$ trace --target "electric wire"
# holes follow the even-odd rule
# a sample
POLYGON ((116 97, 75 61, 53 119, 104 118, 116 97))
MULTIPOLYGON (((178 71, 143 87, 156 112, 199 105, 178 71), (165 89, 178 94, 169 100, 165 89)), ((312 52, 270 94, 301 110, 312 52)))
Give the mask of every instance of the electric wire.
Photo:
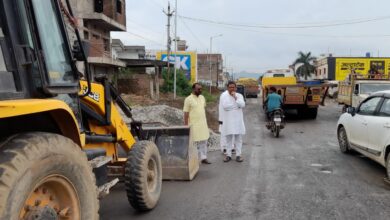
POLYGON ((358 20, 351 20, 343 22, 336 23, 322 24, 315 24, 315 23, 308 25, 274 25, 258 24, 260 25, 253 24, 249 24, 231 23, 212 20, 197 18, 179 15, 177 16, 187 20, 189 20, 199 22, 216 24, 237 27, 257 28, 268 29, 294 29, 315 28, 332 27, 336 26, 340 26, 365 23, 376 21, 390 19, 390 16, 385 16, 373 18, 358 20))
POLYGON ((207 47, 196 35, 189 27, 183 19, 179 19, 182 23, 184 26, 189 32, 193 37, 195 39, 202 45, 200 46, 207 48, 207 47))

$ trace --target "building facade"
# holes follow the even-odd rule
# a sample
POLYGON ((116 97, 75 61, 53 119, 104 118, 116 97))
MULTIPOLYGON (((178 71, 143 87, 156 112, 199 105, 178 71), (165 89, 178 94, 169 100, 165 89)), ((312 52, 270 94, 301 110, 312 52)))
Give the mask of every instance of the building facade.
POLYGON ((224 76, 223 73, 223 63, 222 54, 199 54, 197 55, 198 59, 198 70, 198 74, 197 81, 201 83, 206 85, 210 85, 220 87, 220 85, 223 85, 224 76))
POLYGON ((78 20, 78 25, 81 38, 90 43, 88 59, 89 67, 92 77, 102 74, 107 75, 110 79, 118 72, 118 68, 126 66, 125 62, 118 59, 113 53, 110 36, 110 31, 126 31, 126 19, 125 0, 85 0, 81 1, 75 0, 71 0, 71 4, 73 8, 74 15, 78 20))

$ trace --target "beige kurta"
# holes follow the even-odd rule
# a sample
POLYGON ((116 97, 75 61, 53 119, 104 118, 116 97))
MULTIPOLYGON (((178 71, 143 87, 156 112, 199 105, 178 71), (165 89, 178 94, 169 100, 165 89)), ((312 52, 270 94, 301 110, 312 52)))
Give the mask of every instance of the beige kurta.
POLYGON ((206 115, 205 111, 206 103, 205 97, 201 95, 197 96, 193 94, 192 94, 186 98, 184 102, 184 104, 183 111, 189 113, 189 125, 191 126, 193 137, 192 141, 197 141, 208 140, 209 136, 209 131, 207 123, 206 115))

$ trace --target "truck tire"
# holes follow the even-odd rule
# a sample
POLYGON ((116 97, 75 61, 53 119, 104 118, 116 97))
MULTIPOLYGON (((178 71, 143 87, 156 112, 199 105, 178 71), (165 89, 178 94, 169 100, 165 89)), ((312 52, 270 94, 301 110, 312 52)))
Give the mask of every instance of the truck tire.
POLYGON ((160 196, 162 185, 162 168, 160 155, 157 146, 152 141, 138 141, 129 152, 127 161, 125 166, 125 183, 129 204, 135 209, 139 211, 148 211, 153 209, 157 204, 160 196))
POLYGON ((299 118, 303 119, 307 118, 307 109, 305 108, 298 108, 297 110, 297 114, 299 118))
POLYGON ((308 113, 306 113, 308 118, 311 119, 316 119, 318 112, 318 108, 309 108, 305 111, 308 113))
POLYGON ((50 217, 50 219, 91 219, 95 220, 99 219, 98 212, 99 204, 95 182, 95 178, 91 168, 88 163, 85 153, 81 151, 80 147, 68 138, 57 134, 38 132, 16 134, 0 144, 0 219, 45 219, 50 217), (61 212, 61 215, 56 214, 61 212))
POLYGON ((338 128, 337 134, 340 150, 341 152, 347 154, 351 152, 351 151, 347 135, 345 128, 342 126, 338 128))

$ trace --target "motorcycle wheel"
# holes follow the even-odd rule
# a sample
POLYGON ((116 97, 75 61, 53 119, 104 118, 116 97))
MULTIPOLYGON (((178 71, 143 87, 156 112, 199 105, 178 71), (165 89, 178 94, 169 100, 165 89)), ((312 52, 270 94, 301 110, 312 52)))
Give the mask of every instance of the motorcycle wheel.
POLYGON ((276 138, 280 137, 279 136, 280 130, 280 126, 275 126, 273 130, 273 133, 276 138))

